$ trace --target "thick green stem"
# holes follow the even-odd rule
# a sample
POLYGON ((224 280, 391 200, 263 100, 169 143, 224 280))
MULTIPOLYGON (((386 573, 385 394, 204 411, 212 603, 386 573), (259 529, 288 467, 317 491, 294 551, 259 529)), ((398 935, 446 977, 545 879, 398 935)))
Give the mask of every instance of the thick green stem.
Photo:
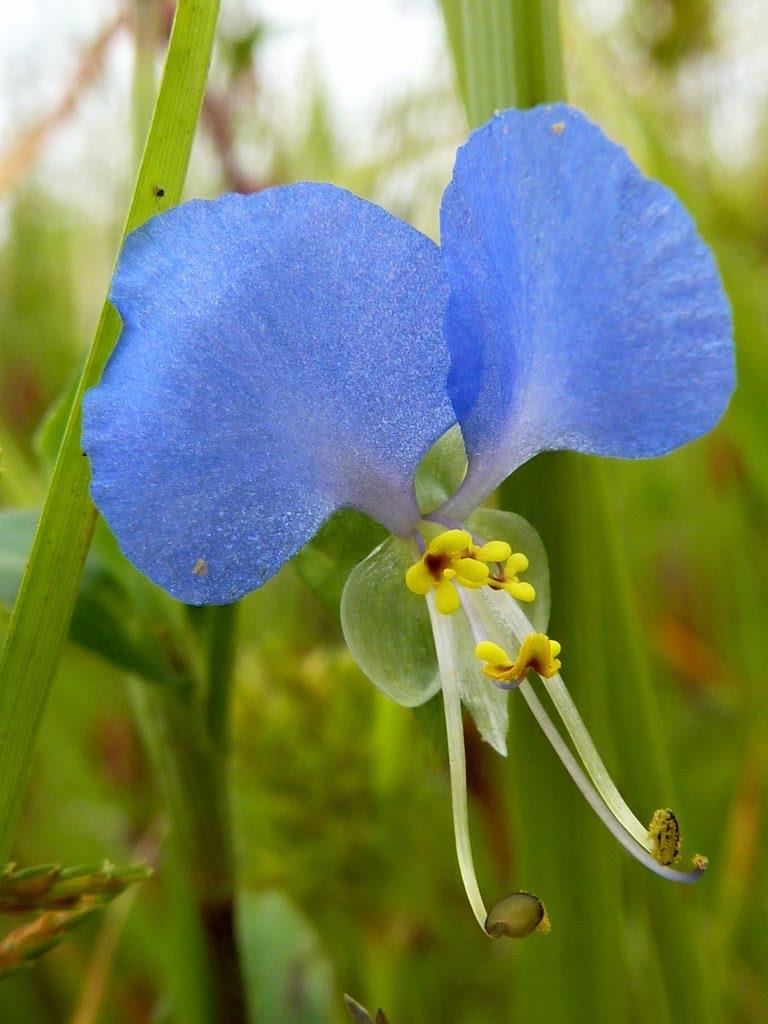
POLYGON ((236 932, 236 867, 232 831, 228 752, 229 726, 236 644, 237 604, 225 606, 187 609, 191 625, 186 632, 190 661, 199 666, 197 677, 184 689, 135 687, 137 713, 162 786, 169 823, 165 877, 170 900, 169 929, 173 962, 169 971, 175 1018, 181 1024, 245 1024, 247 1016, 243 974, 236 932))
MULTIPOLYGON (((227 748, 236 634, 237 605, 201 609, 199 637, 205 648, 206 680, 201 701, 198 688, 181 691, 137 689, 139 718, 162 783, 169 820, 167 877, 172 909, 171 928, 176 965, 172 972, 176 1015, 185 1024, 245 1024, 247 1014, 235 919, 236 872, 232 836, 227 748)), ((190 645, 198 641, 190 630, 190 645)))
MULTIPOLYGON (((650 801, 648 811, 670 799, 669 778, 656 709, 616 535, 602 467, 575 456, 560 454, 540 457, 514 475, 502 492, 504 505, 528 516, 543 536, 552 564, 553 636, 562 641, 569 674, 597 742, 609 754, 618 747, 628 760, 630 796, 650 801), (621 694, 615 693, 617 678, 622 678, 621 694)), ((624 928, 619 860, 575 801, 549 751, 515 705, 510 763, 515 788, 514 805, 519 826, 519 869, 527 884, 543 895, 552 914, 553 930, 544 952, 531 945, 521 948, 517 998, 520 1015, 542 1020, 605 1022, 626 1018, 626 984, 621 968, 624 928), (567 836, 567 853, 560 846, 567 836)), ((556 0, 442 0, 446 23, 470 125, 476 127, 500 108, 529 105, 565 98, 556 0)), ((632 885, 648 898, 664 985, 649 977, 647 1007, 662 1019, 711 1020, 704 976, 699 968, 695 919, 677 891, 656 880, 640 878, 632 885)))
POLYGON ((138 695, 139 718, 162 783, 169 819, 166 871, 171 900, 172 972, 175 1019, 186 1024, 244 1024, 247 1020, 234 917, 235 878, 226 759, 208 735, 200 706, 173 693, 142 688, 138 695))
POLYGON ((235 650, 234 642, 237 625, 238 604, 207 608, 207 723, 208 733, 214 745, 222 754, 227 752, 229 744, 230 700, 233 681, 235 650))

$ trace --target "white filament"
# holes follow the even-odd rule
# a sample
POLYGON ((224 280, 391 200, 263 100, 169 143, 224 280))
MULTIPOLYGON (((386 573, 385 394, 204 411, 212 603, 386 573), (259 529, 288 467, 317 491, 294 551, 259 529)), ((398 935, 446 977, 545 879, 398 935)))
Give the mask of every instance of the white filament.
MULTIPOLYGON (((647 829, 636 817, 619 792, 598 752, 560 674, 548 679, 543 679, 543 683, 592 781, 611 812, 637 842, 650 852, 654 848, 647 829)), ((492 615, 501 617, 520 644, 529 633, 537 632, 517 602, 506 594, 489 590, 483 596, 492 615)))
MULTIPOLYGON (((647 832, 624 802, 605 768, 561 678, 557 676, 560 685, 551 696, 592 778, 592 784, 564 741, 530 684, 524 680, 518 688, 539 725, 574 782, 600 820, 625 850, 652 872, 666 879, 679 883, 693 883, 702 873, 702 867, 686 872, 675 870, 656 861, 649 851, 650 843, 647 832), (586 763, 585 752, 592 767, 586 763)), ((462 592, 462 602, 476 640, 488 639, 488 631, 496 642, 502 640, 492 607, 486 605, 487 595, 478 591, 462 592)), ((535 630, 511 598, 500 610, 504 614, 507 603, 512 604, 519 615, 514 617, 514 627, 509 621, 513 616, 503 615, 518 641, 535 630), (518 634, 520 621, 526 623, 523 635, 518 634)))
POLYGON ((468 899, 479 925, 484 931, 487 912, 479 888, 474 866, 469 829, 465 754, 460 693, 455 646, 455 635, 450 617, 437 611, 433 594, 429 594, 427 598, 442 684, 442 691, 449 758, 449 767, 456 852, 462 879, 468 899))

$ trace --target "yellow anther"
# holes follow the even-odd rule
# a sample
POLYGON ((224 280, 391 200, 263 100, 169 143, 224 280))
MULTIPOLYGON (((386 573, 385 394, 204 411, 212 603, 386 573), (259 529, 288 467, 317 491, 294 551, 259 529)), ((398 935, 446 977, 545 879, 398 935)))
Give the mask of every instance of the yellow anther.
POLYGON ((665 866, 671 865, 679 859, 681 847, 680 828, 675 814, 669 808, 663 808, 655 811, 648 829, 648 835, 653 845, 652 855, 656 861, 665 866))
POLYGON ((476 646, 475 655, 484 663, 483 670, 490 678, 501 681, 511 680, 516 681, 522 680, 529 670, 534 670, 542 677, 549 678, 555 675, 561 667, 558 657, 562 648, 557 641, 550 640, 544 633, 534 633, 526 636, 514 661, 499 645, 489 641, 483 641, 476 646))
POLYGON ((527 571, 529 567, 529 559, 522 553, 518 552, 509 555, 506 561, 505 568, 505 573, 509 575, 513 575, 518 573, 527 571))
POLYGON ((533 602, 536 598, 535 588, 529 583, 518 579, 518 574, 527 570, 529 566, 529 559, 521 552, 510 553, 505 562, 502 571, 496 575, 490 575, 489 584, 493 589, 504 590, 517 600, 525 602, 533 602))
POLYGON ((405 575, 406 586, 414 594, 425 596, 434 589, 437 609, 444 614, 451 614, 460 608, 460 599, 454 584, 460 584, 466 587, 480 587, 488 580, 488 567, 471 557, 472 539, 468 531, 460 529, 446 530, 430 541, 422 557, 408 569, 405 575))
POLYGON ((405 580, 407 588, 413 593, 422 596, 428 594, 432 586, 432 578, 425 565, 422 559, 410 566, 405 575, 405 580))
POLYGON ((529 582, 513 580, 503 584, 503 589, 516 599, 528 603, 533 602, 536 598, 536 593, 534 588, 529 582))
MULTIPOLYGON (((423 596, 451 581, 466 588, 477 589, 487 585, 494 589, 507 591, 518 600, 529 602, 535 600, 535 591, 531 584, 518 580, 517 574, 528 568, 528 560, 522 553, 513 553, 509 544, 504 541, 490 541, 481 545, 475 545, 469 532, 462 529, 445 530, 429 542, 423 555, 405 574, 405 584, 412 593, 423 596)), ((450 597, 446 596, 437 604, 440 610, 444 607, 454 611, 460 606, 458 594, 452 591, 450 597)))
POLYGON ((454 563, 458 579, 463 585, 471 587, 479 587, 484 585, 488 582, 489 576, 489 570, 487 565, 472 558, 461 558, 454 563))
POLYGON ((436 554, 455 555, 466 552, 470 548, 472 541, 470 534, 467 531, 459 529, 454 529, 445 531, 433 539, 429 544, 427 548, 428 554, 436 554))
POLYGON ((492 541, 482 545, 473 547, 473 556, 478 559, 484 562, 494 562, 498 563, 505 562, 510 558, 512 552, 509 544, 502 541, 492 541))
POLYGON ((487 640, 479 643, 476 647, 475 654, 481 660, 486 662, 490 665, 495 667, 510 664, 510 659, 506 652, 499 645, 487 640))
POLYGON ((437 611, 445 615, 450 615, 457 611, 460 606, 460 599, 457 591, 452 583, 448 581, 444 581, 437 586, 435 595, 437 611))

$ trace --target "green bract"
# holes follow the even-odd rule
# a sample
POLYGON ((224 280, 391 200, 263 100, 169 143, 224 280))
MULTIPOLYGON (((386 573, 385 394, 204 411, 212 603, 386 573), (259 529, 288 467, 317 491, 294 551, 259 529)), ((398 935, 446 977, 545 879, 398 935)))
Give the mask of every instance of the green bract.
POLYGON ((456 491, 466 475, 467 462, 463 439, 459 425, 453 425, 430 449, 420 463, 414 476, 414 486, 420 511, 423 515, 427 515, 440 507, 456 491))
POLYGON ((293 564, 302 580, 322 603, 337 611, 346 580, 349 574, 362 559, 387 537, 387 531, 373 520, 361 513, 351 509, 343 509, 332 516, 294 558, 293 564))
POLYGON ((416 597, 405 588, 404 573, 419 555, 415 545, 391 536, 358 565, 349 575, 341 599, 341 624, 349 650, 360 667, 384 694, 403 706, 418 706, 435 694, 440 686, 428 613, 424 600, 416 597))

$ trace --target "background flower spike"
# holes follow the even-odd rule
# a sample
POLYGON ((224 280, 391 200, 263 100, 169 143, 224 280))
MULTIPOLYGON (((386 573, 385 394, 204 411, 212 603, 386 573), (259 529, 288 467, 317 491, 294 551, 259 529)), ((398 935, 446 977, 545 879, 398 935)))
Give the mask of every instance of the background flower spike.
POLYGON ((151 877, 153 872, 149 866, 141 864, 118 867, 106 859, 99 864, 63 868, 59 865, 42 865, 18 870, 14 864, 9 864, 0 877, 0 911, 7 913, 18 913, 36 909, 58 909, 73 906, 83 897, 99 898, 106 902, 118 895, 131 885, 151 877))
POLYGON ((88 920, 99 908, 100 904, 96 901, 82 902, 72 909, 62 910, 47 910, 30 922, 24 924, 7 934, 0 942, 0 980, 32 966, 36 960, 62 941, 71 930, 88 920))

